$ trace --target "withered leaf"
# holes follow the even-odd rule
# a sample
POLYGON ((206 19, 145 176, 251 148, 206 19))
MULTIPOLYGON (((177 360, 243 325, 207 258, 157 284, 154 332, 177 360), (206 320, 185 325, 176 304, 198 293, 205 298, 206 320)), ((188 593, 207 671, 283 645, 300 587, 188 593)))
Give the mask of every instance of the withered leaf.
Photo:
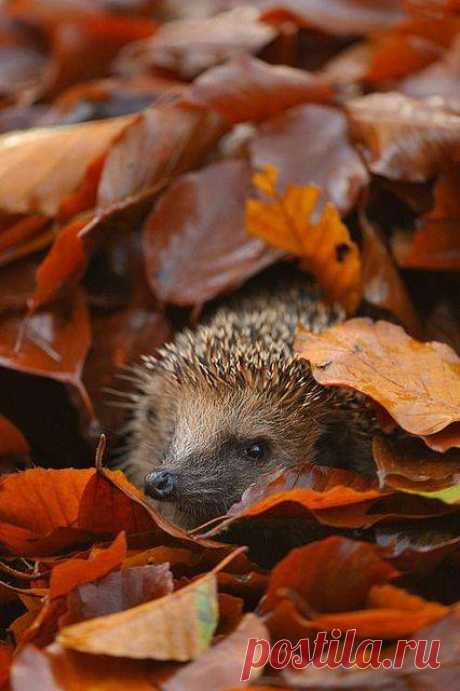
POLYGON ((121 53, 116 62, 116 68, 120 73, 125 74, 148 72, 154 68, 166 69, 185 79, 193 78, 206 69, 243 53, 256 52, 272 41, 276 35, 276 30, 267 24, 259 21, 260 12, 254 8, 244 6, 206 18, 179 20, 163 24, 151 38, 127 46, 121 53))
POLYGON ((396 570, 382 559, 377 548, 373 545, 352 541, 345 538, 331 537, 316 543, 294 550, 273 569, 267 595, 262 605, 264 613, 272 613, 267 621, 272 635, 276 638, 289 637, 292 641, 315 631, 331 630, 336 627, 343 631, 355 627, 359 637, 373 636, 386 639, 396 638, 413 632, 424 625, 436 621, 446 614, 448 608, 436 603, 431 603, 385 583, 399 574, 396 570))
POLYGON ((460 117, 437 106, 413 99, 395 92, 372 94, 348 101, 346 107, 350 120, 352 136, 361 147, 370 169, 373 173, 392 179, 416 182, 425 181, 439 172, 445 167, 460 159, 460 117))
POLYGON ((259 239, 248 237, 245 228, 244 218, 245 200, 250 188, 250 169, 244 161, 230 160, 213 164, 195 173, 189 173, 175 182, 160 200, 145 223, 144 234, 145 259, 148 279, 152 290, 160 300, 181 305, 201 304, 238 285, 255 273, 274 261, 280 253, 270 248, 259 239))
POLYGON ((49 595, 51 599, 65 595, 79 586, 101 578, 120 566, 126 555, 126 536, 122 531, 108 548, 94 548, 90 553, 88 559, 74 558, 69 559, 54 567, 51 574, 49 595))
POLYGON ((2 366, 33 374, 37 374, 74 385, 80 392, 83 398, 88 399, 80 380, 81 372, 90 344, 91 336, 89 315, 84 294, 78 291, 71 299, 54 307, 53 309, 32 315, 26 318, 16 314, 4 314, 0 316, 1 333, 0 342, 0 362, 2 366))
POLYGON ((65 647, 83 652, 129 658, 185 661, 196 658, 208 648, 218 621, 217 585, 216 572, 225 566, 232 554, 210 572, 177 591, 153 601, 131 608, 126 611, 97 618, 62 629, 56 640, 65 647))
MULTIPOLYGON (((241 672, 244 662, 249 639, 267 639, 269 635, 265 623, 254 614, 250 613, 245 615, 236 629, 223 640, 207 650, 196 660, 181 669, 169 679, 161 685, 162 691, 181 691, 185 689, 189 691, 201 691, 204 687, 210 691, 220 691, 224 688, 236 688, 240 686, 241 672)), ((262 673, 263 667, 253 670, 251 677, 252 681, 262 673)))
POLYGON ((107 150, 114 138, 132 121, 134 116, 127 116, 119 118, 109 119, 100 122, 93 122, 58 128, 50 128, 3 135, 0 139, 1 160, 0 165, 0 210, 10 213, 40 213, 50 216, 55 216, 64 197, 76 189, 90 163, 107 150))
POLYGON ((15 691, 28 691, 31 687, 39 688, 43 691, 77 691, 78 689, 96 687, 101 691, 151 691, 159 676, 155 664, 150 661, 138 661, 85 654, 63 649, 59 644, 53 643, 42 651, 31 645, 26 646, 16 657, 11 674, 11 688, 15 691))
POLYGON ((268 164, 265 170, 255 175, 253 179, 256 186, 269 198, 268 202, 252 198, 246 202, 246 223, 249 233, 262 237, 269 243, 301 258, 303 267, 315 275, 326 296, 330 301, 340 303, 349 314, 355 310, 361 298, 361 267, 358 247, 351 239, 347 226, 343 224, 335 207, 331 203, 325 206, 316 224, 311 219, 320 195, 320 189, 311 186, 305 187, 289 185, 283 196, 277 194, 276 187, 278 174, 276 168, 268 164))
POLYGON ((263 123, 249 145, 252 166, 256 169, 261 169, 267 165, 273 165, 279 172, 280 191, 284 191, 288 185, 317 185, 321 190, 320 209, 326 201, 331 201, 343 216, 354 206, 360 192, 368 184, 368 174, 360 157, 349 141, 348 126, 345 116, 339 111, 329 107, 311 104, 298 106, 278 115, 263 123))
MULTIPOLYGON (((168 563, 163 563, 123 568, 102 577, 96 582, 94 577, 87 578, 88 582, 78 586, 73 592, 69 593, 67 601, 69 612, 60 624, 68 624, 114 613, 124 611, 130 608, 163 596, 173 591, 174 587, 172 574, 168 563)), ((53 571, 53 576, 56 570, 57 566, 53 571)))
POLYGON ((460 359, 449 346, 437 342, 421 343, 409 337, 401 327, 383 321, 373 322, 368 319, 352 319, 317 335, 301 330, 296 341, 296 351, 303 357, 311 362, 313 375, 318 382, 324 385, 335 385, 353 388, 370 397, 384 407, 402 428, 415 435, 431 435, 444 429, 450 424, 460 420, 460 359))
POLYGON ((212 147, 227 127, 222 118, 218 114, 207 109, 188 106, 184 103, 171 103, 152 107, 137 115, 123 131, 111 148, 104 165, 98 190, 97 207, 98 213, 106 212, 120 204, 129 204, 134 199, 150 194, 161 180, 165 180, 196 165, 212 147))
POLYGON ((232 123, 263 120, 273 116, 282 111, 304 102, 327 102, 332 100, 332 92, 329 86, 319 77, 311 73, 282 65, 270 65, 260 60, 245 55, 207 71, 194 81, 190 94, 190 100, 206 104, 232 123))
POLYGON ((429 493, 454 487, 460 484, 460 455, 456 450, 449 454, 440 455, 428 449, 420 442, 414 439, 406 440, 397 444, 377 437, 373 444, 373 453, 377 466, 380 482, 396 490, 405 490, 425 492, 429 493))
POLYGON ((364 34, 382 29, 395 23, 402 18, 401 7, 399 0, 375 0, 371 2, 367 0, 310 0, 307 4, 302 0, 260 0, 258 5, 264 7, 266 11, 262 18, 273 21, 291 20, 297 22, 302 26, 315 27, 327 33, 339 35, 349 35, 364 34))

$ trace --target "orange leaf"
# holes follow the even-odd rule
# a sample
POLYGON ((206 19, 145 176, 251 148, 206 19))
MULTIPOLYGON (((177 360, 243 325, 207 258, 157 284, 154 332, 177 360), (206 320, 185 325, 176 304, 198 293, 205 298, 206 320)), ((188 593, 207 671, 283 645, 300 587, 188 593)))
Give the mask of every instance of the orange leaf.
POLYGON ((50 216, 56 215, 62 200, 76 190, 83 178, 89 164, 106 151, 116 135, 135 119, 135 115, 56 128, 43 129, 3 135, 0 139, 0 209, 9 213, 40 213, 50 216))
POLYGON ((130 658, 185 661, 196 658, 208 648, 218 622, 218 612, 216 572, 223 568, 239 551, 238 550, 227 557, 210 572, 177 591, 119 613, 112 614, 62 628, 57 640, 65 647, 84 652, 130 658))
POLYGON ((325 293, 331 301, 341 303, 350 314, 355 310, 361 298, 361 267, 358 247, 351 239, 348 229, 342 222, 336 209, 331 203, 325 206, 317 223, 310 220, 321 191, 313 186, 305 187, 290 185, 284 195, 278 195, 275 188, 277 178, 276 171, 273 166, 267 166, 264 170, 253 177, 254 184, 271 199, 267 202, 256 199, 248 199, 246 209, 246 224, 250 233, 261 237, 269 243, 301 258, 303 267, 315 275, 325 293))
POLYGON ((58 565, 53 569, 51 576, 49 597, 52 599, 65 595, 78 586, 101 578, 109 573, 114 569, 120 566, 126 555, 126 537, 124 532, 120 532, 111 545, 107 548, 100 549, 94 548, 87 559, 75 558, 69 559, 58 565))
POLYGON ((349 387, 369 396, 383 406, 403 429, 415 435, 431 435, 444 429, 451 423, 460 421, 460 359, 449 346, 437 342, 421 343, 410 338, 401 327, 383 321, 373 322, 368 319, 354 319, 331 328, 319 335, 301 330, 296 341, 295 347, 300 356, 310 361, 314 378, 321 384, 349 387))

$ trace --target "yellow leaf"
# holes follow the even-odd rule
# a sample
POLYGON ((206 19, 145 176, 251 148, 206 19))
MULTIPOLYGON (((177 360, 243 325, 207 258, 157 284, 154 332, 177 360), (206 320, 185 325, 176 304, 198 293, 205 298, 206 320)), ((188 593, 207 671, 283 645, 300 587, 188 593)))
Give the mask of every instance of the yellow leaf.
POLYGON ((351 238, 348 229, 342 221, 336 208, 331 204, 325 205, 318 222, 312 222, 311 217, 320 196, 320 190, 314 186, 303 187, 291 185, 282 196, 275 189, 278 173, 275 167, 270 165, 254 175, 253 180, 256 187, 268 197, 269 201, 257 199, 248 199, 246 205, 246 225, 249 233, 262 238, 268 243, 302 259, 301 267, 315 275, 328 300, 342 305, 349 314, 354 312, 360 301, 362 293, 361 282, 361 262, 358 248, 351 238))

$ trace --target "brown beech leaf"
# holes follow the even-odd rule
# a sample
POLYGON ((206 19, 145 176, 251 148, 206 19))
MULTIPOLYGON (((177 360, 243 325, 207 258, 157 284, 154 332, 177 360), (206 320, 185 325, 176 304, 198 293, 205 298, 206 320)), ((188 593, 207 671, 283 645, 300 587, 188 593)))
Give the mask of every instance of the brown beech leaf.
POLYGON ((183 103, 172 103, 150 108, 139 114, 121 134, 111 148, 104 165, 98 189, 97 208, 99 214, 106 212, 120 204, 129 204, 134 199, 150 194, 161 181, 183 172, 199 163, 217 141, 227 126, 219 115, 205 108, 193 107, 183 103))
POLYGON ((74 385, 80 392, 83 398, 88 399, 80 380, 83 364, 90 346, 91 336, 89 317, 84 294, 78 292, 71 300, 56 306, 51 310, 35 314, 29 317, 15 314, 5 314, 0 316, 0 365, 31 374, 36 374, 74 385))
POLYGON ((101 121, 56 128, 43 129, 3 135, 0 139, 0 210, 9 213, 39 213, 50 216, 56 215, 62 199, 75 190, 82 179, 89 164, 108 149, 115 136, 124 130, 135 115, 101 121))
POLYGON ((96 688, 100 691, 152 691, 152 687, 161 677, 155 662, 124 659, 86 654, 66 650, 56 643, 52 643, 42 651, 32 645, 26 646, 16 657, 11 673, 11 691, 28 691, 32 688, 38 688, 42 691, 76 691, 82 689, 96 688))
POLYGON ((415 233, 409 235, 403 231, 395 233, 392 241, 394 253, 400 266, 411 268, 423 268, 437 270, 450 270, 454 271, 460 269, 460 204, 458 198, 458 190, 460 182, 460 167, 455 167, 447 170, 439 175, 434 187, 434 204, 432 209, 418 219, 415 233))
POLYGON ((406 78, 403 82, 398 85, 400 91, 413 98, 417 98, 421 99, 436 96, 443 100, 446 106, 456 112, 460 109, 460 99, 458 90, 460 81, 459 67, 460 65, 460 40, 458 37, 453 43, 450 49, 441 59, 422 70, 406 78))
MULTIPOLYGON (((316 463, 303 463, 305 464, 291 466, 282 470, 267 474, 262 474, 259 479, 244 492, 240 501, 231 507, 229 514, 237 516, 249 508, 270 496, 295 489, 308 489, 324 493, 339 487, 343 489, 348 488, 356 492, 367 493, 365 499, 379 496, 373 492, 378 489, 375 480, 347 470, 328 466, 323 466, 316 463)), ((344 500, 347 495, 343 496, 344 500)))
MULTIPOLYGON (((161 685, 162 691, 181 691, 185 689, 189 691, 200 691, 204 688, 210 691, 219 691, 233 687, 236 688, 240 686, 240 679, 249 639, 268 639, 269 635, 265 624, 254 614, 248 613, 242 619, 238 627, 223 640, 210 648, 197 659, 182 668, 175 674, 161 685)), ((251 680, 257 678, 262 672, 264 668, 260 667, 252 671, 251 680)))
POLYGON ((417 313, 412 303, 408 292, 395 264, 391 254, 384 241, 383 235, 375 224, 370 222, 363 211, 360 215, 360 223, 362 234, 362 245, 361 252, 363 283, 363 296, 369 303, 388 310, 397 316, 407 331, 414 337, 422 337, 422 328, 417 313))
POLYGON ((372 94, 347 101, 346 107, 350 120, 352 136, 361 147, 371 172, 392 179, 416 182, 425 181, 442 170, 446 166, 458 161, 460 156, 460 116, 436 106, 416 100, 395 92, 372 94))
MULTIPOLYGON (((168 594, 174 590, 173 577, 168 563, 163 563, 124 568, 105 575, 99 571, 101 576, 91 576, 68 595, 67 602, 69 610, 64 619, 60 619, 60 626, 65 625, 126 610, 130 608, 168 594)), ((52 579, 58 567, 53 570, 52 579)), ((115 568, 120 564, 116 563, 115 568)), ((63 566, 70 562, 65 562, 63 566)))
POLYGON ((265 9, 262 19, 274 21, 283 21, 290 20, 296 22, 301 26, 313 27, 334 35, 349 35, 364 34, 388 27, 398 22, 402 17, 401 3, 397 0, 311 0, 307 3, 302 0, 260 0, 257 4, 265 9))
POLYGON ((313 102, 326 103, 332 100, 333 94, 326 82, 314 74, 282 65, 271 65, 250 56, 245 55, 207 71, 194 81, 190 94, 191 101, 206 104, 232 123, 263 120, 273 116, 282 111, 304 102, 313 102))
POLYGON ((127 46, 120 54, 115 64, 117 70, 123 74, 148 72, 154 68, 162 68, 170 71, 185 79, 193 78, 206 69, 243 53, 255 53, 273 40, 277 34, 276 29, 258 20, 260 13, 257 9, 246 6, 241 7, 206 18, 180 20, 164 23, 151 38, 127 46))
POLYGON ((409 490, 425 492, 432 492, 442 489, 447 489, 460 484, 460 455, 458 451, 441 455, 427 449, 423 443, 415 439, 410 439, 397 443, 392 443, 382 438, 376 438, 373 443, 373 453, 377 466, 378 477, 381 483, 396 490, 409 490))
POLYGON ((321 190, 320 209, 326 201, 331 201, 343 216, 354 206, 360 192, 368 183, 368 175, 361 158, 349 142, 348 128, 345 116, 338 110, 324 106, 308 104, 298 106, 278 115, 261 125, 249 145, 252 166, 256 169, 261 169, 267 165, 273 165, 279 172, 279 180, 282 191, 289 185, 317 185, 321 190))
POLYGON ((54 567, 51 574, 49 595, 51 599, 66 595, 79 586, 86 584, 104 577, 114 569, 119 567, 126 556, 126 537, 124 531, 120 533, 108 548, 93 548, 89 555, 88 559, 74 558, 69 559, 54 567))
POLYGON ((301 329, 295 347, 300 356, 311 362, 313 375, 318 382, 324 385, 346 386, 359 391, 381 404, 401 427, 412 434, 421 435, 431 435, 460 420, 460 359, 448 345, 435 342, 421 343, 410 338, 401 327, 383 321, 373 322, 369 319, 354 319, 331 328, 318 336, 301 329))
POLYGON ((255 186, 269 198, 268 202, 252 198, 246 202, 246 225, 249 233, 261 237, 269 243, 301 258, 303 268, 314 274, 328 299, 342 305, 348 313, 353 313, 361 300, 361 267, 359 251, 356 245, 351 239, 348 229, 342 222, 336 208, 330 203, 325 206, 317 223, 312 222, 311 218, 320 195, 320 190, 314 186, 304 187, 290 184, 282 197, 276 190, 278 172, 273 166, 267 165, 263 171, 255 175, 253 179, 255 186))
POLYGON ((154 544, 183 543, 196 550, 203 545, 219 549, 224 553, 229 550, 215 543, 192 540, 180 529, 170 524, 150 506, 145 504, 142 493, 127 481, 121 471, 68 469, 62 470, 46 470, 38 468, 5 477, 0 484, 0 544, 11 553, 22 555, 51 555, 96 537, 108 539, 123 530, 128 534, 149 532, 154 544))
POLYGON ((377 548, 373 545, 344 538, 334 536, 324 540, 293 550, 272 569, 266 596, 262 604, 262 611, 266 613, 274 608, 281 600, 286 598, 286 591, 293 590, 303 599, 306 605, 316 612, 342 612, 363 607, 369 589, 374 585, 384 583, 398 575, 397 570, 382 559, 377 548))
POLYGON ((121 612, 101 617, 63 628, 56 640, 65 647, 83 652, 129 658, 186 661, 196 658, 208 648, 218 622, 218 610, 216 573, 223 568, 233 557, 234 552, 210 572, 177 591, 160 598, 121 612))
POLYGON ((381 558, 379 550, 373 545, 334 536, 313 544, 293 550, 272 570, 267 595, 262 604, 263 612, 271 615, 266 619, 272 635, 276 639, 287 637, 293 640, 317 631, 329 631, 334 628, 342 630, 355 628, 359 637, 374 637, 392 639, 412 633, 422 626, 438 620, 447 613, 447 608, 437 603, 431 603, 385 583, 399 574, 396 570, 381 558))
POLYGON ((250 188, 250 169, 244 161, 231 160, 215 163, 195 173, 190 173, 178 179, 162 197, 146 221, 144 229, 144 246, 147 277, 153 292, 162 301, 182 305, 201 304, 238 285, 255 273, 276 260, 280 253, 270 248, 259 239, 248 237, 245 229, 244 214, 244 204, 250 188))

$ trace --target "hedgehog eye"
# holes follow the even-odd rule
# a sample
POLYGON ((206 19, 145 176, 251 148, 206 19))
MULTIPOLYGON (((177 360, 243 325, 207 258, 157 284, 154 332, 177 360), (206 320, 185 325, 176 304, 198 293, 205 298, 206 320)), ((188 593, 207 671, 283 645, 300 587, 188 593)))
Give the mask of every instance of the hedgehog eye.
POLYGON ((267 446, 261 441, 256 441, 247 445, 244 449, 244 455, 248 458, 253 461, 257 461, 261 460, 266 457, 267 451, 267 446))

